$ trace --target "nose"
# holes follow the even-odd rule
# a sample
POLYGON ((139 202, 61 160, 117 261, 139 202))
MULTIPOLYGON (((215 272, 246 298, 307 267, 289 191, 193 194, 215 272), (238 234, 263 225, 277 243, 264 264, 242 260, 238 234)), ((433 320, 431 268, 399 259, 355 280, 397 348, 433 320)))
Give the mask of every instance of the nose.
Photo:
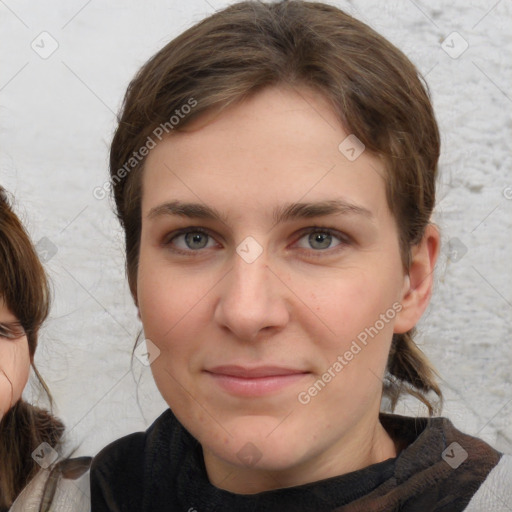
POLYGON ((216 305, 214 317, 217 324, 233 333, 238 339, 246 341, 256 341, 263 333, 267 334, 281 330, 289 321, 289 303, 286 299, 286 288, 278 276, 268 265, 263 255, 252 263, 248 263, 236 253, 234 259, 234 266, 222 282, 219 299, 216 305))

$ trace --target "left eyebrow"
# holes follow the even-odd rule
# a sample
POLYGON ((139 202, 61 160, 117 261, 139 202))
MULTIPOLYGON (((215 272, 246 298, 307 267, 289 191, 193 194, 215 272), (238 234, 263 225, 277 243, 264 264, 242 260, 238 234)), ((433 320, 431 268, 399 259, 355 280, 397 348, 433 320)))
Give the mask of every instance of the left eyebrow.
POLYGON ((368 209, 345 200, 340 199, 338 200, 330 200, 313 203, 291 203, 275 210, 273 216, 275 224, 295 219, 319 217, 323 216, 341 214, 345 215, 350 214, 360 215, 366 217, 371 220, 373 216, 372 212, 368 209))

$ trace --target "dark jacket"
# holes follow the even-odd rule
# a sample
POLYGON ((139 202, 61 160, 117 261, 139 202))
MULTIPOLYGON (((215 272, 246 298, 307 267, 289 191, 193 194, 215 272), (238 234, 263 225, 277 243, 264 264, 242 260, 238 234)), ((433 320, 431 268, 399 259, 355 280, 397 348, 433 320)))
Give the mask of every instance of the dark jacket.
MULTIPOLYGON (((215 487, 209 482, 204 465, 201 446, 181 425, 171 411, 167 409, 146 432, 133 434, 118 440, 102 450, 94 460, 91 471, 91 490, 92 512, 221 512, 289 512, 315 512, 330 511, 359 512, 394 511, 410 512, 456 512, 466 510, 491 512, 501 510, 498 499, 509 499, 504 494, 481 508, 475 508, 475 503, 489 495, 479 490, 484 482, 492 487, 487 478, 503 469, 502 455, 483 441, 460 432, 445 418, 414 418, 383 414, 379 419, 393 439, 406 446, 398 456, 354 472, 300 486, 247 495, 235 494, 215 487)), ((507 472, 512 466, 507 457, 507 472)))

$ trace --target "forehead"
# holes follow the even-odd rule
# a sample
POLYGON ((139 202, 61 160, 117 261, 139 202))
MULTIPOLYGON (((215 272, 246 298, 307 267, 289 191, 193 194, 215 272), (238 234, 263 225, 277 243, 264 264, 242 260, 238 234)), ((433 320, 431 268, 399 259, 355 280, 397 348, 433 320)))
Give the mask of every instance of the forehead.
POLYGON ((366 151, 354 141, 354 136, 346 131, 325 98, 317 92, 303 88, 295 90, 275 87, 266 89, 244 102, 231 107, 206 123, 200 119, 186 127, 186 131, 173 133, 152 149, 146 160, 143 179, 143 210, 148 211, 159 202, 168 201, 171 195, 196 202, 212 202, 223 203, 227 209, 241 208, 245 211, 268 209, 284 202, 331 200, 343 199, 370 207, 376 212, 385 206, 384 168, 380 159, 366 151), (354 146, 354 152, 346 154, 347 144, 354 146))

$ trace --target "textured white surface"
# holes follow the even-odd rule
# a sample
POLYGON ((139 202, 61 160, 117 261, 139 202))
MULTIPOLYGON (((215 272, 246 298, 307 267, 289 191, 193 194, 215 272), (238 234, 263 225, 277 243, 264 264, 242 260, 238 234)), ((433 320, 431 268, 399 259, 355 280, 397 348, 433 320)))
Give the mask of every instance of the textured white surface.
MULTIPOLYGON (((36 2, 8 0, 0 3, 0 181, 17 197, 17 208, 35 241, 47 238, 39 247, 58 251, 46 263, 55 295, 51 317, 42 333, 36 361, 56 400, 58 413, 68 426, 69 446, 79 446, 79 454, 93 454, 114 438, 146 427, 166 407, 154 385, 150 371, 135 359, 130 370, 130 353, 140 326, 124 280, 123 240, 108 199, 96 200, 91 192, 107 180, 107 154, 117 112, 128 81, 150 55, 190 25, 229 2, 207 1, 70 1, 36 2), (44 60, 33 48, 45 56, 55 45, 56 51, 44 60)), ((441 171, 436 220, 442 230, 444 247, 437 270, 436 289, 429 311, 419 327, 419 342, 439 370, 446 399, 444 413, 460 428, 512 452, 512 274, 510 266, 512 210, 511 136, 512 78, 511 51, 512 4, 508 1, 358 1, 332 2, 362 19, 401 48, 427 77, 443 136, 441 171)), ((419 413, 417 404, 407 401, 399 409, 408 414, 419 413)))

